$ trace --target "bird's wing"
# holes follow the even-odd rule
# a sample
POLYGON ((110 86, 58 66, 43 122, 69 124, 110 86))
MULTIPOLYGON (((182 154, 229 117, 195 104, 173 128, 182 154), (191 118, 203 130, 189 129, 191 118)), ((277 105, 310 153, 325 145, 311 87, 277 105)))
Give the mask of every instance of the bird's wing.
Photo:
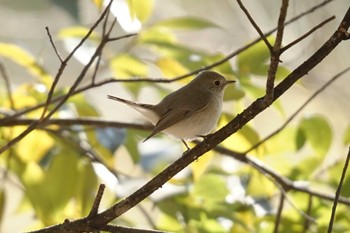
POLYGON ((183 106, 179 108, 169 107, 167 110, 160 118, 152 132, 144 141, 145 141, 152 137, 158 133, 164 130, 181 121, 190 117, 194 114, 205 109, 208 106, 209 102, 209 96, 205 96, 204 98, 191 99, 186 102, 183 106))

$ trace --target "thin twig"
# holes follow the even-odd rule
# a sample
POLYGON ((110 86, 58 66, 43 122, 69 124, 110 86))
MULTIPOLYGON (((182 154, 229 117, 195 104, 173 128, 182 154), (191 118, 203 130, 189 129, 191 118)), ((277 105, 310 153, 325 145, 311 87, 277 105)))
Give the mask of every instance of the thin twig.
POLYGON ((337 74, 328 81, 323 85, 305 101, 289 118, 277 129, 273 132, 244 152, 243 154, 246 154, 257 148, 274 136, 276 135, 284 129, 300 112, 314 99, 328 87, 335 81, 339 78, 343 76, 344 74, 350 70, 350 66, 349 66, 337 74))
POLYGON ((100 184, 99 188, 93 203, 92 207, 88 216, 88 218, 90 218, 94 216, 98 213, 98 209, 100 205, 103 195, 105 187, 105 185, 104 184, 100 184))
MULTIPOLYGON (((62 61, 60 66, 52 84, 48 93, 48 97, 47 97, 45 105, 40 118, 42 121, 45 117, 45 116, 50 104, 51 104, 51 100, 53 96, 55 89, 62 75, 67 63, 64 61, 62 61)), ((55 47, 54 43, 53 46, 55 47)))
POLYGON ((336 17, 333 15, 316 26, 300 37, 287 45, 281 48, 280 52, 281 54, 292 47, 293 46, 301 41, 310 35, 315 31, 322 27, 329 22, 335 19, 336 17))
POLYGON ((134 36, 136 36, 139 34, 135 33, 130 33, 132 34, 128 34, 117 37, 113 37, 109 38, 108 39, 109 42, 114 41, 115 41, 126 38, 134 36))
POLYGON ((340 195, 343 184, 346 174, 347 169, 349 164, 350 156, 350 146, 348 152, 348 153, 345 161, 340 179, 336 192, 331 213, 331 215, 327 232, 330 233, 331 233, 333 229, 334 219, 335 221, 336 210, 340 195))
POLYGON ((279 65, 281 52, 280 51, 282 44, 285 22, 289 1, 287 0, 282 0, 282 3, 279 16, 277 29, 277 33, 275 41, 273 48, 270 52, 271 52, 270 63, 267 75, 266 86, 266 93, 264 101, 268 106, 271 104, 274 98, 274 83, 276 75, 277 70, 279 65))
POLYGON ((273 232, 276 233, 280 232, 278 231, 281 220, 282 210, 283 212, 284 200, 284 195, 282 192, 280 195, 279 205, 278 207, 275 221, 274 230, 273 232))
POLYGON ((242 10, 245 14, 252 25, 258 33, 261 38, 265 43, 269 50, 272 51, 272 46, 265 35, 254 20, 251 16, 250 14, 241 1, 242 0, 237 0, 237 2, 242 10))
POLYGON ((57 49, 57 47, 56 47, 51 34, 48 26, 45 27, 45 28, 47 32, 47 34, 49 38, 51 44, 55 52, 61 63, 63 63, 63 60, 60 54, 57 49))

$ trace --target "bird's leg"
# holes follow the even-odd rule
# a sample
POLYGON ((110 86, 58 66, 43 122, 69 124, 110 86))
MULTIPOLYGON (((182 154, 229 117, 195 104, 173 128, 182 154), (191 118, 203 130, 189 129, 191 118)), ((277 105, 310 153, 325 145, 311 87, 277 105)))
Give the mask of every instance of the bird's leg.
POLYGON ((188 150, 184 151, 183 155, 187 153, 190 149, 186 142, 182 139, 181 140, 186 147, 187 149, 188 150))

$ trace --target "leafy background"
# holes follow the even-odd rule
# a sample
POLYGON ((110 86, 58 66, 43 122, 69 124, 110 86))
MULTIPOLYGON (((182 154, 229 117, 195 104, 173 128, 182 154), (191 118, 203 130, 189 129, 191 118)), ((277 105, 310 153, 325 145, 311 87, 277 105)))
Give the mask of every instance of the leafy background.
MULTIPOLYGON (((175 139, 162 135, 146 143, 139 143, 148 133, 140 130, 106 127, 52 125, 33 132, 15 146, 0 156, 2 175, 0 195, 1 225, 3 232, 15 232, 39 228, 61 222, 65 219, 75 219, 88 214, 99 183, 106 183, 108 188, 103 203, 104 208, 126 196, 160 171, 183 152, 182 144, 175 139)), ((119 19, 115 35, 137 32, 138 36, 113 43, 107 47, 102 56, 103 64, 97 76, 97 82, 107 78, 130 79, 136 77, 158 77, 171 78, 211 64, 254 39, 257 35, 233 1, 171 1, 136 0, 123 2, 111 12, 119 19)), ((138 206, 116 220, 116 224, 178 232, 272 232, 279 190, 269 179, 251 167, 214 152, 209 152, 138 206)), ((5 82, 1 80, 0 102, 2 118, 13 109, 18 110, 45 102, 58 63, 43 27, 49 26, 60 51, 66 55, 86 33, 100 12, 103 2, 96 1, 37 1, 31 4, 18 1, 2 1, 6 13, 3 18, 15 21, 13 14, 28 17, 28 21, 20 21, 16 31, 4 25, 0 39, 0 57, 9 76, 13 94, 13 106, 6 94, 5 82)), ((337 186, 344 157, 350 142, 349 111, 347 100, 350 96, 347 90, 344 77, 326 90, 280 133, 250 153, 289 179, 306 182, 324 192, 333 193, 337 186)), ((73 96, 53 118, 67 118, 90 117, 128 122, 142 122, 137 114, 125 107, 105 99, 108 94, 155 103, 168 93, 188 82, 189 78, 170 84, 144 83, 120 83, 107 85, 73 96)), ((246 151, 279 126, 319 87, 347 64, 345 50, 339 49, 279 101, 236 134, 227 139, 222 145, 239 152, 246 151)), ((254 99, 263 95, 269 52, 263 43, 258 43, 228 62, 213 68, 230 79, 238 80, 237 86, 226 90, 224 112, 217 127, 223 126, 254 99)), ((277 75, 277 81, 282 79, 327 39, 337 22, 333 22, 285 54, 277 75)), ((309 200, 306 194, 294 192, 288 194, 289 202, 284 208, 280 232, 300 232, 306 219, 300 212, 306 211, 309 200)), ((88 59, 100 38, 97 30, 77 53, 73 62, 69 64, 56 95, 64 94, 88 59)), ((337 0, 286 29, 286 41, 292 41, 326 16, 333 14, 342 16, 344 7, 337 0)), ((274 1, 275 9, 270 9, 271 2, 247 1, 247 7, 265 31, 276 26, 279 1, 274 1)), ((314 197, 311 215, 317 220, 309 227, 309 232, 324 232, 328 225, 331 203, 314 197)), ((337 222, 334 232, 346 232, 350 227, 348 206, 340 205, 337 214, 337 222)), ((0 127, 0 146, 25 129, 25 126, 0 127)), ((308 1, 304 3, 291 2, 290 15, 294 15, 320 1, 308 1)), ((344 185, 343 196, 350 197, 349 174, 344 185)), ((25 114, 26 118, 39 118, 42 111, 38 110, 25 114)))

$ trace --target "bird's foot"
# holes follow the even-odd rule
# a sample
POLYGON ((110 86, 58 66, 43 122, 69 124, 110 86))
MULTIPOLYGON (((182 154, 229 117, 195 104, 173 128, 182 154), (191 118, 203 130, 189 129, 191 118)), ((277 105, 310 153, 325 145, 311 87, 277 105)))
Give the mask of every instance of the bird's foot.
POLYGON ((205 140, 211 135, 213 134, 209 134, 205 135, 199 135, 197 136, 203 138, 203 140, 205 140))

